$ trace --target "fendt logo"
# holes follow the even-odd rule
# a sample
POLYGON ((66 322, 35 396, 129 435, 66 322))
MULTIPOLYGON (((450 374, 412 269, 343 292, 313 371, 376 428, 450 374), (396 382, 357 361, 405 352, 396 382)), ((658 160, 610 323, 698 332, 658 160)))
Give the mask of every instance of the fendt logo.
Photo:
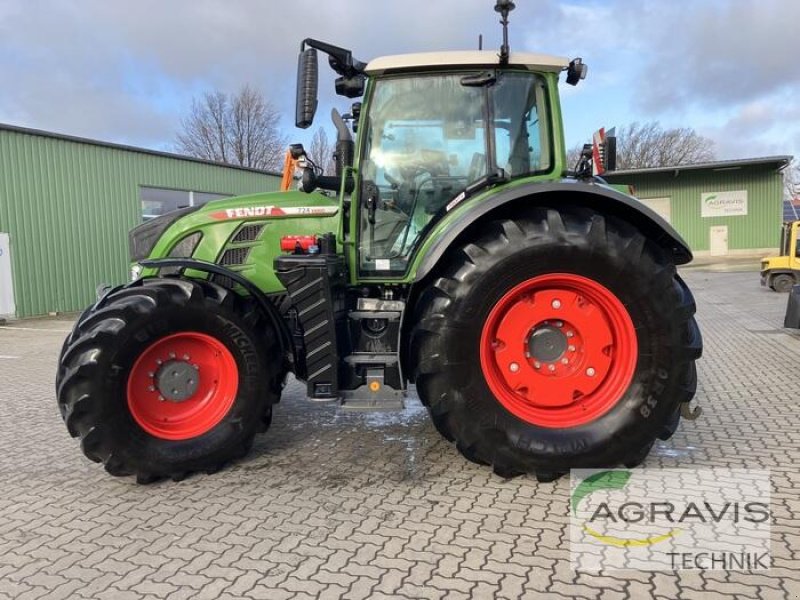
POLYGON ((338 211, 338 206, 313 206, 283 207, 272 205, 266 206, 257 206, 235 207, 217 211, 210 213, 211 217, 216 220, 259 218, 291 217, 304 216, 330 216, 335 215, 338 211))

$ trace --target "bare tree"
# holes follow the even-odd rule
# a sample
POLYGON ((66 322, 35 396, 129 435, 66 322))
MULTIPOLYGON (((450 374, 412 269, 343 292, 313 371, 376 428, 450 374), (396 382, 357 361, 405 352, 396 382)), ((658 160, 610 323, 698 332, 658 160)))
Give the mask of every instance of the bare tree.
MULTIPOLYGON (((658 122, 641 123, 635 122, 627 126, 621 127, 617 133, 617 157, 616 170, 673 166, 700 163, 715 159, 713 141, 699 134, 692 128, 683 128, 663 129, 658 122)), ((579 144, 567 152, 567 166, 573 169, 579 158, 583 145, 579 144)))
POLYGON ((176 138, 177 151, 194 157, 264 170, 278 171, 282 168, 283 156, 287 141, 279 126, 280 115, 274 105, 259 92, 246 84, 235 94, 226 94, 220 91, 208 92, 200 99, 194 98, 189 114, 181 120, 181 129, 176 138))
POLYGON ((800 219, 800 208, 795 204, 796 199, 800 199, 800 162, 795 158, 783 171, 784 195, 784 201, 790 203, 792 214, 792 218, 796 219, 800 219))
POLYGON ((688 127, 668 129, 664 130, 658 122, 641 123, 635 122, 620 129, 617 134, 617 170, 684 165, 710 161, 715 158, 713 141, 699 134, 693 129, 688 127))
POLYGON ((789 199, 796 197, 800 197, 800 161, 793 159, 791 163, 783 170, 784 196, 789 199))
POLYGON ((567 168, 571 170, 576 167, 581 156, 582 148, 583 150, 583 144, 577 144, 567 151, 567 168))
POLYGON ((319 127, 315 132, 310 143, 308 154, 312 161, 320 167, 325 175, 331 175, 335 173, 334 148, 330 142, 326 131, 323 127, 319 127))

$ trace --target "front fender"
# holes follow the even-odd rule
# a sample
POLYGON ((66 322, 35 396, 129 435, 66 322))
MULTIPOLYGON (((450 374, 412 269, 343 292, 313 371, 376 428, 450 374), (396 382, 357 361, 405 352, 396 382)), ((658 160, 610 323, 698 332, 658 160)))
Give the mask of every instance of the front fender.
POLYGON ((537 206, 543 202, 552 203, 560 202, 583 205, 594 209, 601 213, 614 215, 635 225, 650 239, 670 253, 675 265, 688 264, 693 258, 691 250, 686 242, 674 228, 653 210, 634 198, 602 184, 564 180, 556 182, 538 183, 533 182, 504 188, 492 194, 466 201, 440 222, 423 245, 416 260, 415 281, 421 280, 433 270, 449 248, 474 225, 505 208, 518 204, 520 208, 537 206))

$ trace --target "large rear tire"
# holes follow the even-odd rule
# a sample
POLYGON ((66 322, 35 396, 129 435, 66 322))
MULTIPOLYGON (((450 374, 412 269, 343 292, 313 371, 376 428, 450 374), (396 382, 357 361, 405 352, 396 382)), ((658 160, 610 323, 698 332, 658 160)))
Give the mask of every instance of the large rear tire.
POLYGON ((251 303, 231 291, 209 282, 171 278, 142 280, 110 294, 82 315, 63 346, 56 384, 59 408, 71 436, 80 438, 84 455, 96 462, 102 462, 113 476, 135 475, 140 483, 166 477, 180 479, 193 472, 213 472, 229 461, 246 455, 256 433, 265 431, 271 422, 272 405, 279 400, 283 374, 273 332, 251 303))
POLYGON ((552 479, 572 468, 640 464, 657 438, 668 439, 678 427, 681 405, 692 400, 696 387, 695 361, 701 354, 702 340, 694 318, 695 302, 666 253, 630 224, 579 206, 535 209, 523 217, 494 221, 481 231, 486 233, 452 253, 441 272, 418 300, 411 346, 411 358, 417 389, 438 430, 471 461, 490 465, 502 476, 532 473, 542 480, 552 479))

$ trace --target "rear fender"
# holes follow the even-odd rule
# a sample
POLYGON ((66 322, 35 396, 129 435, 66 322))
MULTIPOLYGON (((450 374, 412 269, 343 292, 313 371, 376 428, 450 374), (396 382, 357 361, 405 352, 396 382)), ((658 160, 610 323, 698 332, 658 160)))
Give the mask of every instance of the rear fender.
POLYGON ((478 223, 486 223, 493 215, 537 206, 545 204, 556 206, 560 203, 582 205, 624 220, 639 228, 643 234, 667 251, 676 265, 688 264, 693 258, 690 247, 676 230, 659 215, 635 198, 602 184, 566 180, 557 182, 525 184, 506 188, 481 200, 464 202, 454 214, 448 215, 430 236, 431 242, 424 244, 415 271, 415 281, 420 281, 434 270, 448 249, 465 237, 478 223))

